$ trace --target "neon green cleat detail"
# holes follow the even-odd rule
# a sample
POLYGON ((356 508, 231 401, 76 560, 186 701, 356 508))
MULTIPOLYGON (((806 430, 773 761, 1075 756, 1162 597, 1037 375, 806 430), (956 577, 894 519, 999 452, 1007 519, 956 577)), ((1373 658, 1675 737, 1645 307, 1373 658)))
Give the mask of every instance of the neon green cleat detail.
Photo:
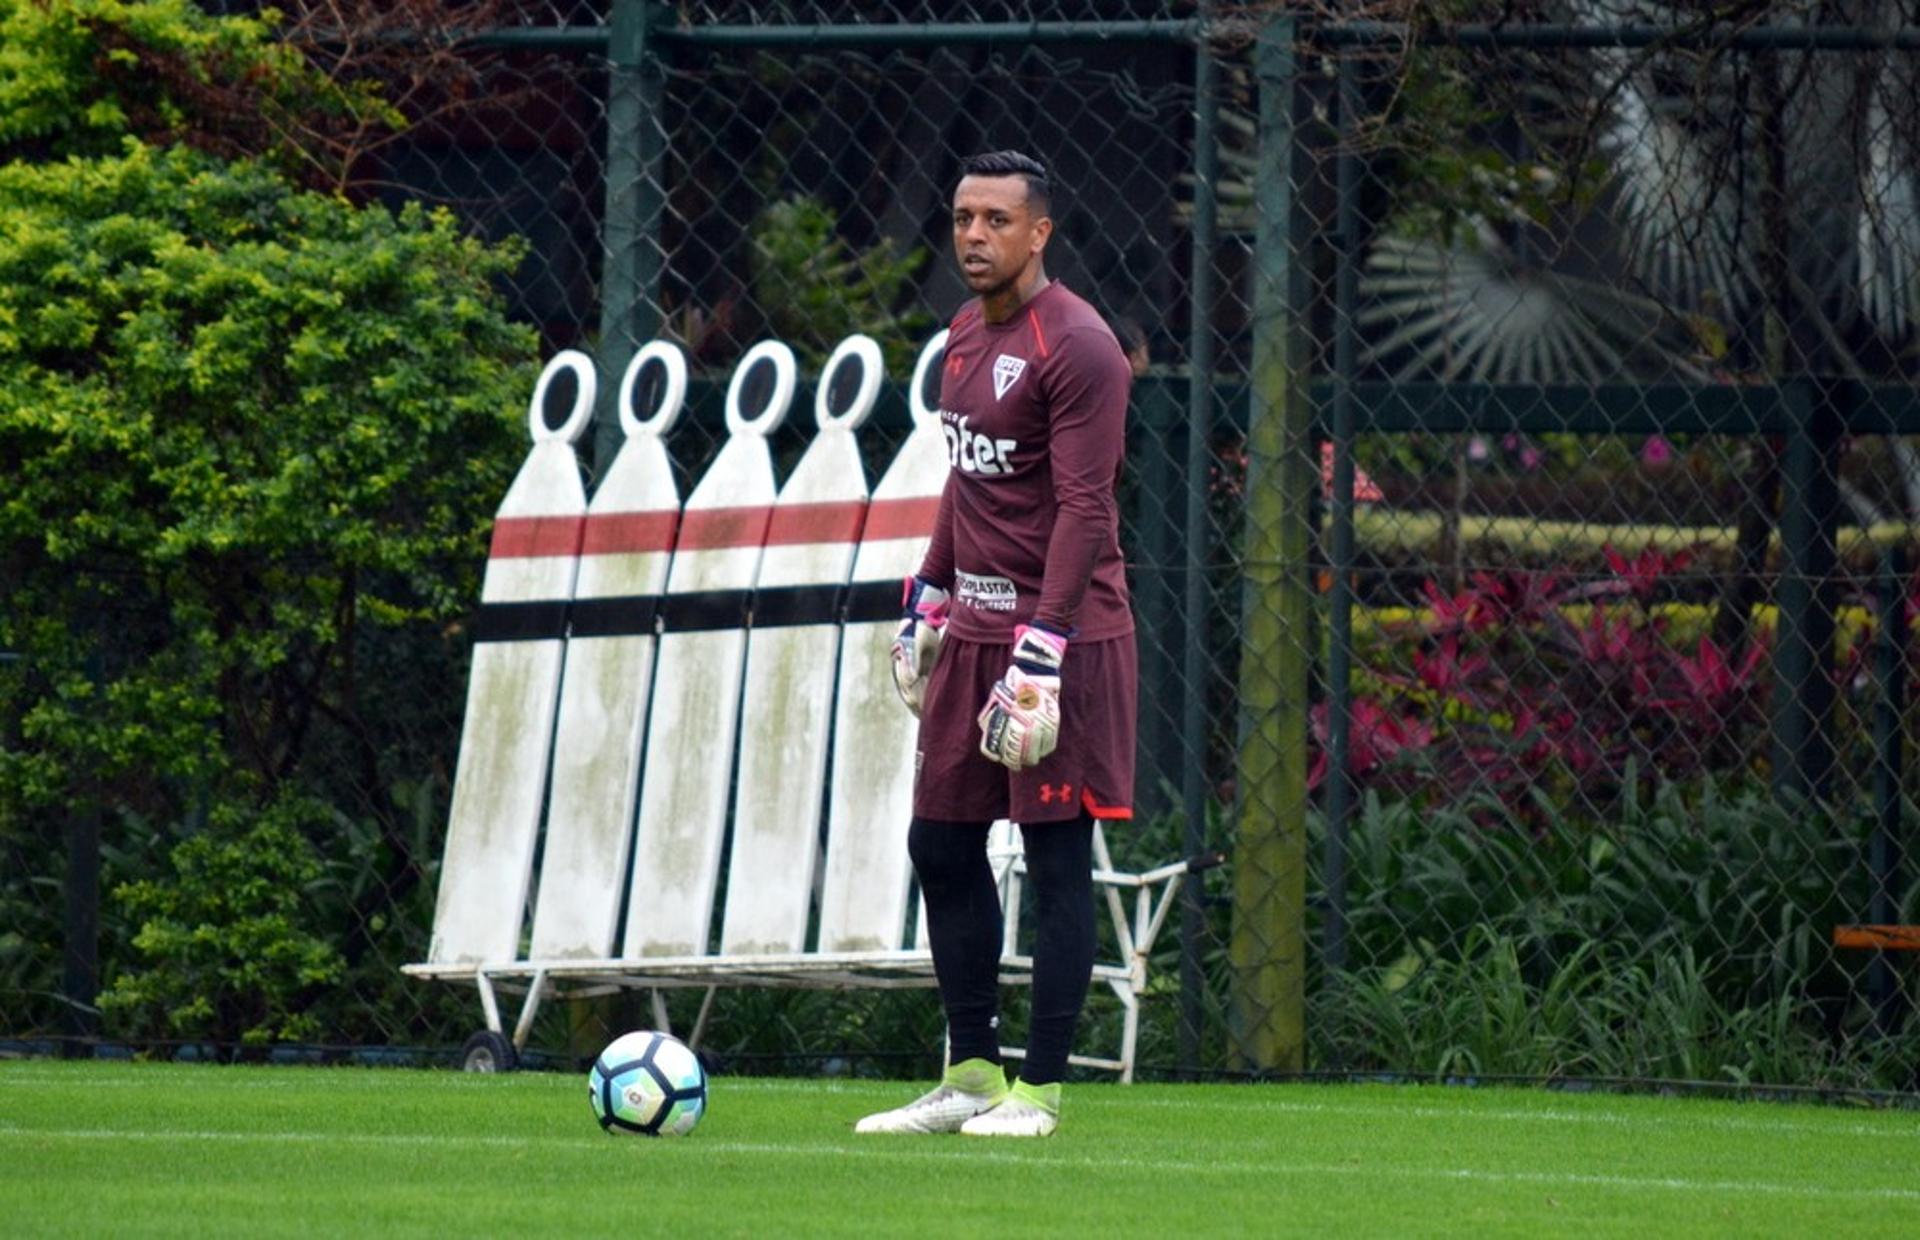
POLYGON ((1060 1083, 1035 1086, 1023 1081, 1016 1081, 1000 1104, 965 1121, 960 1129, 963 1135, 984 1136, 1040 1137, 1050 1136, 1057 1130, 1061 1095, 1060 1083))
POLYGON ((1005 1096, 1009 1089, 1003 1066, 981 1058, 974 1058, 950 1065, 945 1071, 942 1083, 970 1093, 988 1095, 997 1103, 1005 1096))
POLYGON ((959 1131, 968 1120, 999 1105, 1009 1094, 1003 1068, 982 1059, 973 1059, 950 1066, 938 1087, 905 1106, 858 1120, 854 1131, 861 1134, 948 1133, 959 1131))

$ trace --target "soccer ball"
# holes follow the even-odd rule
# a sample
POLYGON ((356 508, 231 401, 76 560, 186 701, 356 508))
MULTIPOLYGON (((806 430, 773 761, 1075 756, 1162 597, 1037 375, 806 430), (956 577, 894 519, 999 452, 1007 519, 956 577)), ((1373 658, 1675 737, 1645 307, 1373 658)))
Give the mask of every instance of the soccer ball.
POLYGON ((605 1048, 588 1072, 591 1108, 602 1129, 611 1134, 686 1135, 697 1125, 707 1106, 707 1076, 695 1052, 673 1037, 657 1031, 636 1031, 620 1036, 605 1048))

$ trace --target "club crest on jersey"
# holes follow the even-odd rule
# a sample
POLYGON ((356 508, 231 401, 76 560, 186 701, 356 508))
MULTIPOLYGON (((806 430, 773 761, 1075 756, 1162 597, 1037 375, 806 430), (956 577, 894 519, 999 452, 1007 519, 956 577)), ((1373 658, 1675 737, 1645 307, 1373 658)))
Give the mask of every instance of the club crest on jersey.
POLYGON ((1003 398, 1006 392, 1021 376, 1027 364, 1025 360, 1001 353, 996 359, 992 371, 996 400, 1003 398))

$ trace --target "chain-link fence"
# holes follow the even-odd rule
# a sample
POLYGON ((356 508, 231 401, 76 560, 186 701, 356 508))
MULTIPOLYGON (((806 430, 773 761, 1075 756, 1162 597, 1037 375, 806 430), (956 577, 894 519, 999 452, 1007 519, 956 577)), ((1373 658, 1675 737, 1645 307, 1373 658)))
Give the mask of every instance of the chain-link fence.
MULTIPOLYGON (((1293 45, 1260 43, 1262 205, 1287 185, 1304 208, 1274 220, 1267 304, 1301 329, 1297 343, 1263 336, 1275 375, 1254 361, 1256 393, 1324 373, 1295 416, 1255 398, 1247 521, 1273 527, 1246 544, 1250 577, 1264 544, 1286 572, 1320 572, 1322 610, 1301 606, 1280 582, 1248 593, 1246 659, 1285 653, 1294 626, 1324 623, 1324 694, 1299 722, 1283 705, 1245 735, 1240 779, 1266 758, 1268 796, 1305 787, 1314 807, 1300 853, 1309 874, 1308 1043, 1329 1061, 1460 1071, 1901 1080, 1895 973, 1834 951, 1836 925, 1910 917, 1914 890, 1896 860, 1908 810, 1902 772, 1910 448, 1887 431, 1909 430, 1913 248, 1911 54, 1864 32, 1767 26, 1677 34, 1656 5, 1575 14, 1658 26, 1461 32, 1413 50, 1384 30, 1324 29, 1293 45), (1314 545, 1288 547, 1285 512, 1269 488, 1316 417, 1333 444, 1330 496, 1314 545), (1267 86, 1306 80, 1290 115, 1267 86)), ((1282 703, 1289 683, 1241 665, 1243 712, 1257 685, 1282 703)), ((1239 847, 1246 851, 1254 802, 1242 788, 1239 847)), ((1263 954, 1236 923, 1236 960, 1263 954)))
MULTIPOLYGON (((1106 313, 1137 363, 1122 512, 1143 660, 1137 822, 1113 840, 1123 865, 1223 849, 1230 863, 1190 887, 1160 953, 1140 1051, 1146 1071, 1340 1071, 1655 1078, 1914 1088, 1913 974, 1898 955, 1836 949, 1837 926, 1920 921, 1920 890, 1902 856, 1915 780, 1904 758, 1913 514, 1920 509, 1913 366, 1920 309, 1920 40, 1890 8, 1874 29, 1820 25, 1798 7, 1750 11, 1738 29, 1648 4, 1558 5, 1538 23, 1440 29, 1316 23, 1281 9, 1059 3, 1045 6, 696 5, 538 6, 450 46, 464 65, 416 124, 355 166, 356 192, 446 204, 479 233, 529 240, 509 296, 549 347, 587 347, 610 376, 650 337, 679 341, 697 369, 693 408, 671 443, 682 478, 697 478, 722 434, 716 393, 734 359, 765 336, 789 341, 811 369, 851 330, 882 341, 894 386, 864 445, 877 470, 907 430, 899 388, 918 346, 964 298, 948 254, 947 200, 962 156, 1012 146, 1044 158, 1057 184, 1049 271, 1106 313)), ((405 708, 340 723, 307 759, 353 838, 328 844, 330 893, 309 909, 352 962, 326 1003, 328 1042, 445 1047, 474 1023, 470 1000, 400 980, 397 965, 422 958, 460 717, 462 640, 379 631, 362 640, 362 682, 405 708)), ((721 1055, 924 1060, 940 1030, 928 997, 741 992, 722 999, 708 1041, 721 1055)), ((27 928, 10 944, 8 1033, 60 1033, 62 867, 49 839, 10 845, 8 891, 27 928)), ((109 979, 135 939, 110 891, 154 862, 126 837, 135 815, 110 809, 96 822, 105 862, 101 972, 109 979)), ((564 1055, 632 1016, 616 1000, 552 1008, 532 1042, 564 1055)))

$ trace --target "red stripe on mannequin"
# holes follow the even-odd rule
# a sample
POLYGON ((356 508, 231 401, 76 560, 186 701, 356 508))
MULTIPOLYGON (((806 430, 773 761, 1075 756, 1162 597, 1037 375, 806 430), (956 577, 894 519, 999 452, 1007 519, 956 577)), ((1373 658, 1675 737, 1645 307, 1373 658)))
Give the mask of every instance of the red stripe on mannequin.
POLYGON ((868 541, 930 536, 934 529, 940 502, 938 495, 918 498, 874 501, 869 508, 863 538, 868 541))
POLYGON ((677 546, 678 550, 711 550, 763 545, 767 526, 773 510, 768 505, 690 509, 683 513, 677 546))
POLYGON ((866 501, 844 501, 783 505, 773 509, 765 540, 768 546, 816 543, 851 543, 859 540, 868 509, 866 501))
POLYGON ((680 514, 674 510, 614 513, 588 516, 581 555, 652 553, 669 551, 673 546, 680 514))
POLYGON ((492 559, 574 556, 579 553, 584 519, 578 516, 536 516, 532 517, 505 517, 496 519, 492 533, 489 555, 492 559))

